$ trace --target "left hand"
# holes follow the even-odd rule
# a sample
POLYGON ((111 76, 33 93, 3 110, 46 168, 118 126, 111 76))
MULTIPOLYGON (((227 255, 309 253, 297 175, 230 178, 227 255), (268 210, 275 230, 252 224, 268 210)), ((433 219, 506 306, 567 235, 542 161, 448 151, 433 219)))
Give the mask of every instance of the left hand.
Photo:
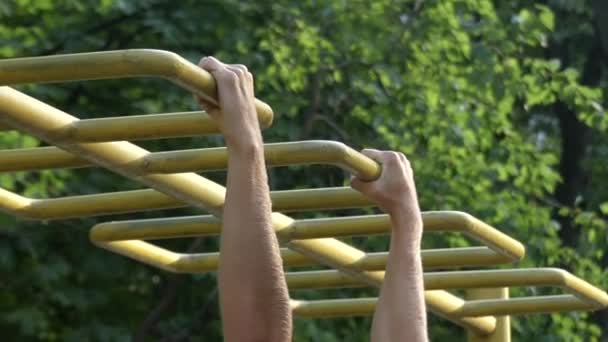
POLYGON ((254 86, 253 76, 243 64, 225 64, 213 57, 205 57, 199 62, 199 66, 212 74, 216 81, 219 100, 219 107, 212 104, 199 97, 198 102, 205 111, 217 121, 224 136, 228 149, 235 151, 246 149, 253 146, 263 146, 262 138, 255 105, 254 86))

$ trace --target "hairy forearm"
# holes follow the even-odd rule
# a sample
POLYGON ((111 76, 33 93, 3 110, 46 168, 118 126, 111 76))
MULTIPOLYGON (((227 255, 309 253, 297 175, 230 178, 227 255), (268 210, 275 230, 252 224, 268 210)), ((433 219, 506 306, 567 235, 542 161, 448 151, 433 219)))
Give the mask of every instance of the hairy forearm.
POLYGON ((390 216, 393 228, 386 271, 372 325, 372 342, 380 342, 401 340, 406 341, 427 341, 426 309, 424 299, 424 290, 422 278, 422 265, 420 255, 420 242, 418 237, 413 238, 409 232, 421 228, 414 225, 422 225, 419 215, 405 215, 395 214, 390 216))
POLYGON ((259 339, 284 342, 290 340, 291 322, 289 299, 276 237, 273 230, 270 217, 271 209, 266 171, 261 144, 244 150, 229 151, 226 203, 223 215, 223 226, 219 269, 220 295, 223 311, 223 318, 226 341, 253 341, 259 339))

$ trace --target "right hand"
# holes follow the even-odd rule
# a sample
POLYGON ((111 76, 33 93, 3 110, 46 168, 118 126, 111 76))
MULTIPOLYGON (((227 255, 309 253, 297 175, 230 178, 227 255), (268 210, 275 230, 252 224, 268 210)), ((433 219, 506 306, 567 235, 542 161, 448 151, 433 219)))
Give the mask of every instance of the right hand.
POLYGON ((224 136, 228 148, 234 152, 245 151, 252 147, 262 148, 263 143, 255 105, 253 76, 244 65, 236 64, 225 64, 213 57, 203 57, 199 63, 200 67, 211 73, 216 81, 219 100, 219 107, 208 102, 198 97, 198 102, 205 111, 217 121, 224 136))
POLYGON ((378 204, 378 206, 392 216, 397 215, 401 216, 405 215, 408 221, 417 222, 421 222, 421 217, 414 180, 413 171, 409 162, 402 153, 389 151, 380 151, 373 149, 363 149, 361 153, 380 163, 382 167, 382 172, 379 178, 375 181, 367 182, 353 177, 351 183, 351 187, 360 192, 370 199, 378 204))

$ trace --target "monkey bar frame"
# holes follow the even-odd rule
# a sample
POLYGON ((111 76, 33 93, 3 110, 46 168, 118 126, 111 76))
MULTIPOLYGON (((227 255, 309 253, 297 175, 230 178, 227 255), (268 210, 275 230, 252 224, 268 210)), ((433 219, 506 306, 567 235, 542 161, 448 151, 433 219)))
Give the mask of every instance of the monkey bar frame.
MULTIPOLYGON (((224 148, 197 149, 151 153, 127 141, 193 136, 219 133, 218 125, 202 111, 80 120, 7 86, 29 83, 46 83, 132 77, 158 77, 166 79, 217 105, 217 90, 213 76, 172 52, 156 50, 125 50, 104 52, 0 60, 0 131, 17 129, 55 146, 0 151, 0 172, 100 166, 147 186, 147 189, 47 199, 28 198, 0 188, 0 209, 13 215, 36 219, 57 219, 192 206, 206 210, 214 216, 203 216, 101 223, 90 230, 91 241, 101 247, 168 271, 188 273, 212 271, 217 268, 219 253, 182 254, 170 251, 144 241, 148 240, 220 234, 225 188, 193 172, 225 169, 228 151, 224 148)), ((479 270, 428 272, 424 274, 426 303, 431 311, 467 329, 470 341, 510 342, 510 315, 575 310, 594 310, 608 307, 608 294, 564 270, 549 268, 531 269, 479 270), (558 295, 509 298, 509 288, 515 286, 550 286, 563 288, 567 294, 558 295), (463 300, 445 290, 466 289, 469 300, 463 300)), ((286 272, 289 289, 332 288, 379 286, 383 279, 388 252, 368 253, 335 239, 340 236, 386 234, 390 232, 390 221, 386 215, 381 215, 295 220, 283 213, 294 211, 343 209, 374 206, 367 199, 349 188, 323 188, 271 192, 273 209, 272 222, 283 247, 281 253, 285 267, 321 265, 330 266, 333 270, 286 272)), ((493 265, 518 261, 526 251, 521 243, 466 213, 441 211, 422 213, 425 232, 460 232, 485 245, 476 247, 422 250, 424 270, 493 265)), ((379 164, 341 143, 330 141, 302 141, 264 145, 268 166, 302 164, 323 164, 334 165, 365 180, 375 180, 382 172, 379 164)), ((371 314, 376 298, 309 300, 292 300, 292 310, 297 317, 331 317, 371 314)), ((255 105, 261 127, 268 128, 273 120, 272 108, 256 99, 255 105)))
MULTIPOLYGON (((204 209, 216 216, 220 216, 226 190, 220 185, 194 173, 154 174, 142 174, 135 166, 137 161, 148 156, 149 152, 126 141, 114 142, 76 143, 63 140, 61 132, 80 120, 72 116, 9 87, 3 85, 0 89, 0 120, 5 124, 37 137, 66 151, 70 152, 110 170, 181 200, 193 206, 204 209)), ((385 272, 377 271, 359 271, 352 267, 366 253, 331 237, 322 239, 294 240, 287 242, 284 246, 303 254, 322 264, 339 269, 372 286, 380 286, 385 272)), ((481 333, 490 333, 494 329, 495 321, 494 317, 474 317, 454 318, 449 313, 462 304, 463 300, 445 291, 440 291, 425 296, 428 309, 458 324, 481 333)), ((286 215, 275 212, 272 216, 273 227, 278 232, 290 226, 294 221, 286 215)), ((108 249, 131 242, 113 242, 108 249)), ((141 241, 136 243, 140 247, 146 243, 141 241)), ((174 260, 164 260, 169 263, 174 260)), ((160 254, 154 256, 161 258, 160 254)))

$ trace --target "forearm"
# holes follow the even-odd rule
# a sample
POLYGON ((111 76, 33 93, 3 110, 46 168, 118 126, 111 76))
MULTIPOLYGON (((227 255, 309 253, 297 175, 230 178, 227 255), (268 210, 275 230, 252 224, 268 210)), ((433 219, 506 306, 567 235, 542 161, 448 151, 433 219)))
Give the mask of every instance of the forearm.
POLYGON ((256 338, 264 338, 273 341, 288 341, 291 329, 291 320, 288 295, 277 240, 271 224, 271 207, 262 144, 243 151, 229 151, 226 203, 223 215, 223 226, 219 269, 220 297, 224 311, 223 318, 226 334, 226 341, 256 340, 256 338), (274 336, 268 337, 269 331, 274 336))
POLYGON ((407 341, 427 341, 426 309, 424 299, 424 290, 422 278, 423 271, 420 255, 420 242, 418 237, 412 239, 410 231, 420 231, 420 227, 414 225, 422 225, 419 215, 404 215, 397 214, 390 217, 393 227, 385 276, 373 321, 372 330, 372 342, 380 342, 400 340, 407 341))

